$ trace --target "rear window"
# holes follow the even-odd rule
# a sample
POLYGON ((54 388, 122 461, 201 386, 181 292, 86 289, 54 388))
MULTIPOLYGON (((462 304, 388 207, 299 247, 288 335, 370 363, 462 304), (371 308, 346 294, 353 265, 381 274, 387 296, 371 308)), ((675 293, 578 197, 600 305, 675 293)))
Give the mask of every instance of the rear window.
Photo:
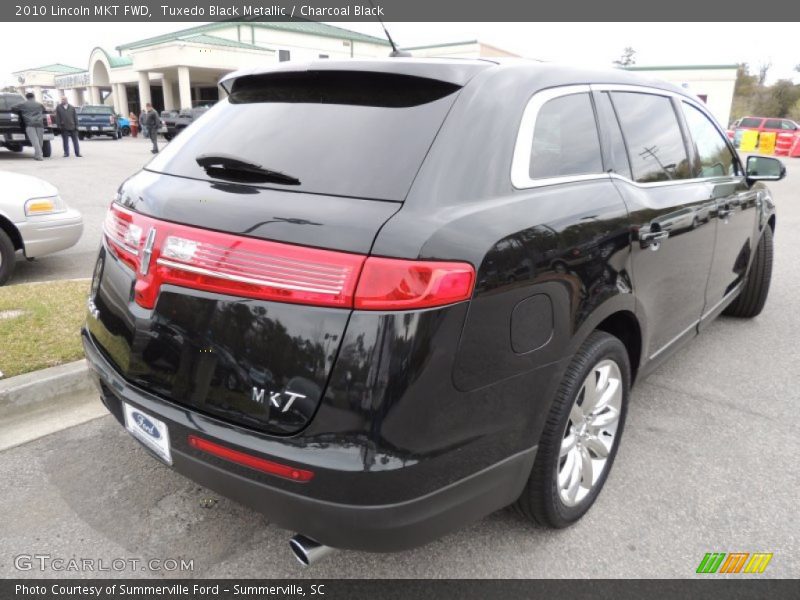
POLYGON ((113 114, 113 107, 97 106, 85 106, 80 109, 81 114, 113 114))
POLYGON ((9 94, 7 95, 0 95, 0 110, 9 110, 14 106, 19 103, 24 102, 24 97, 20 95, 9 94))
POLYGON ((692 174, 682 133, 671 101, 668 97, 643 93, 613 92, 611 96, 626 140, 632 170, 635 181, 645 183, 692 178, 692 174))
POLYGON ((761 126, 762 119, 758 118, 742 118, 739 127, 752 128, 757 128, 761 126))
POLYGON ((200 155, 226 156, 284 174, 300 182, 290 185, 263 183, 258 186, 314 193, 396 201, 404 199, 423 160, 460 88, 453 84, 431 79, 385 73, 322 71, 281 73, 243 77, 236 81, 227 100, 216 104, 173 141, 147 166, 148 170, 201 179, 212 179, 195 160, 200 155))

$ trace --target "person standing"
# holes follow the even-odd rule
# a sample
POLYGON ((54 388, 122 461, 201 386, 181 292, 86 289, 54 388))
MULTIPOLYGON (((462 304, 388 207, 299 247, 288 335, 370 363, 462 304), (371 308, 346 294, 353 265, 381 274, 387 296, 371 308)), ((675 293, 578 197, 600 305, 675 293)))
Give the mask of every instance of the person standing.
POLYGON ((43 158, 42 148, 44 135, 43 122, 44 114, 45 110, 43 105, 36 101, 33 93, 27 93, 25 96, 26 100, 13 106, 11 110, 19 114, 25 128, 26 135, 34 149, 34 159, 41 162, 43 158))
POLYGON ((159 152, 157 141, 158 132, 161 123, 159 115, 149 102, 146 106, 146 110, 144 118, 142 122, 143 127, 146 127, 148 137, 152 143, 151 153, 155 154, 159 152))
POLYGON ((142 110, 139 116, 139 120, 138 120, 141 130, 143 138, 147 138, 149 137, 145 120, 146 114, 146 110, 142 110))
POLYGON ((138 117, 134 111, 130 111, 129 118, 132 138, 136 138, 138 134, 138 117))
POLYGON ((81 157, 77 127, 78 120, 76 110, 74 106, 70 105, 66 96, 62 96, 59 104, 56 109, 56 123, 61 133, 63 148, 63 157, 69 157, 69 143, 71 138, 75 157, 81 157))

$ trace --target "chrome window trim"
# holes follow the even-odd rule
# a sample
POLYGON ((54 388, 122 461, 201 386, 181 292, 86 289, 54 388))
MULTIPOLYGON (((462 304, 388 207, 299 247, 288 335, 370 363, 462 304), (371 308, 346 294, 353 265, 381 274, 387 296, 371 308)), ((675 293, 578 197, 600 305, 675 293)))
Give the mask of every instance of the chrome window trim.
POLYGON ((653 87, 625 84, 577 84, 544 89, 534 94, 529 100, 524 110, 517 134, 511 168, 511 183, 514 188, 520 190, 570 183, 608 179, 617 179, 642 189, 706 182, 723 179, 742 179, 743 175, 702 177, 686 179, 641 183, 616 173, 598 173, 534 179, 530 177, 530 163, 532 148, 533 135, 538 114, 546 102, 559 97, 581 93, 600 92, 622 92, 643 93, 677 99, 699 109, 711 122, 726 141, 727 134, 699 101, 678 92, 653 87))

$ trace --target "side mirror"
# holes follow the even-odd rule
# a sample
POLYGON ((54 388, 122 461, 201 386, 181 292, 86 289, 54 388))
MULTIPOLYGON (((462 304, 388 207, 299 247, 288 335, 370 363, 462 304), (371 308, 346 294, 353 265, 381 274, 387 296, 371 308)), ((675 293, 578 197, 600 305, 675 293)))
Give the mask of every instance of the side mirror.
POLYGON ((781 161, 775 158, 760 156, 748 156, 746 166, 746 178, 750 181, 778 181, 782 179, 786 176, 786 168, 781 161))

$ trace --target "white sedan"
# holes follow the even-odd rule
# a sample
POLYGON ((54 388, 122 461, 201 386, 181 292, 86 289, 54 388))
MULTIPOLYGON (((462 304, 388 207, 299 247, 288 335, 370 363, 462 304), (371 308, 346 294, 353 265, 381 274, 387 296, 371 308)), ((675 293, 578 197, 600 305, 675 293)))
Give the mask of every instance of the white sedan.
POLYGON ((41 179, 32 176, 4 171, 0 171, 0 285, 4 284, 10 277, 13 271, 16 251, 22 251, 27 258, 35 258, 71 247, 78 241, 82 233, 83 225, 81 214, 77 211, 69 208, 59 195, 56 187, 41 179))

